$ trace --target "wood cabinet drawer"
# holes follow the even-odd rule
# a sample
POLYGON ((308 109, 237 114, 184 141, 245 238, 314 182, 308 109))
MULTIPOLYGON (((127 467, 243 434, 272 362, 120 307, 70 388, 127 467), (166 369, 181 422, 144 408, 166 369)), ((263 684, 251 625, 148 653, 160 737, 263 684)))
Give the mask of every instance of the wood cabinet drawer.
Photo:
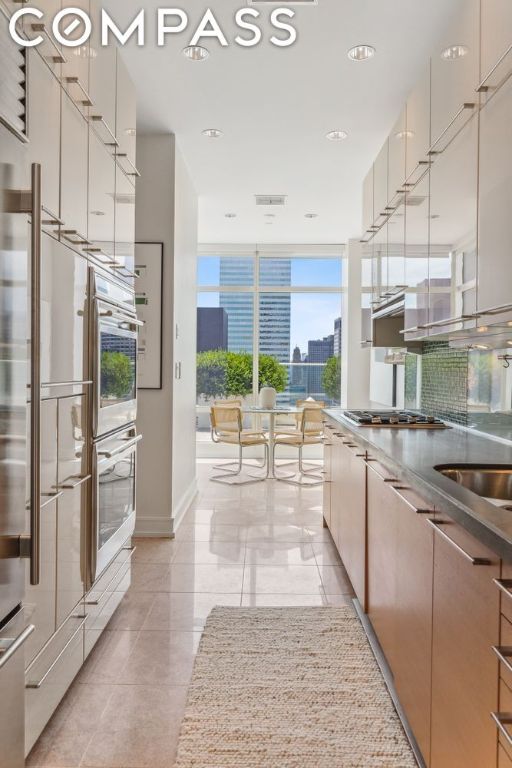
MULTIPOLYGON (((503 756, 500 759, 499 765, 512 766, 512 742, 509 741, 506 734, 509 734, 512 741, 512 737, 512 725, 507 724, 503 724, 503 731, 498 728, 500 753, 503 752, 503 756)), ((499 713, 505 713, 510 714, 512 711, 512 691, 505 681, 501 678, 500 684, 499 713)))
POLYGON ((512 565, 504 562, 502 564, 502 569, 501 578, 497 581, 497 585, 500 590, 500 598, 501 612, 512 624, 512 565))
POLYGON ((498 752, 498 768, 512 768, 512 760, 506 750, 503 746, 501 740, 500 741, 498 752))
POLYGON ((84 618, 81 607, 68 620, 26 670, 25 679, 25 753, 28 753, 46 725, 83 663, 83 634, 84 618))

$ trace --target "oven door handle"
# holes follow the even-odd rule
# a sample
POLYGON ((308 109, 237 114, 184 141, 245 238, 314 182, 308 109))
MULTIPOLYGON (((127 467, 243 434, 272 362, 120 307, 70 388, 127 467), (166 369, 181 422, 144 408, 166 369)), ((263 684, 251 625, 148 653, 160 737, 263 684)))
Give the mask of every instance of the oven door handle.
POLYGON ((124 452, 129 450, 139 442, 142 440, 143 435, 137 435, 134 439, 130 439, 130 442, 111 451, 98 451, 98 456, 104 457, 108 459, 112 458, 124 452))
POLYGON ((105 317, 109 317, 120 320, 134 326, 142 327, 145 323, 131 316, 110 310, 98 313, 100 318, 105 317))

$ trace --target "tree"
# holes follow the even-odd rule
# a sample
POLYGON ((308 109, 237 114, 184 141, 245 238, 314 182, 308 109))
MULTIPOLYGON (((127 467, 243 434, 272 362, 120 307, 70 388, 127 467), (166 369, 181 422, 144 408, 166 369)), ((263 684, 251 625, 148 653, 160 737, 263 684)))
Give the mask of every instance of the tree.
POLYGON ((129 357, 125 354, 121 352, 109 351, 104 351, 101 357, 101 385, 102 395, 119 399, 123 398, 130 393, 133 383, 132 363, 129 357))
MULTIPOLYGON (((240 396, 245 397, 253 391, 253 356, 249 353, 240 353, 217 350, 198 353, 197 358, 197 394, 206 398, 214 398, 240 396)), ((287 383, 287 372, 285 367, 275 358, 269 355, 259 355, 259 389, 263 386, 272 386, 279 392, 285 391, 287 383)))
POLYGON ((322 385, 329 398, 337 402, 340 402, 341 396, 341 357, 332 357, 327 360, 322 376, 322 385))

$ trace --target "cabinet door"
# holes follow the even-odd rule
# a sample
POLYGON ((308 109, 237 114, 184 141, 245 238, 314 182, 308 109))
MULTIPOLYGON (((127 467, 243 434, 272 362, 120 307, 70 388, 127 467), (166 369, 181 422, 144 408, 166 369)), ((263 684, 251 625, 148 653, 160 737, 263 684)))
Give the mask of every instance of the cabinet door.
POLYGON ((332 433, 333 429, 327 425, 326 428, 326 438, 327 440, 324 445, 324 473, 325 471, 323 490, 323 517, 325 525, 330 528, 331 526, 331 496, 332 474, 332 433))
POLYGON ((510 48, 512 44, 512 4, 507 0, 481 0, 481 77, 491 88, 501 81, 512 70, 512 52, 510 48), (488 81, 485 79, 493 69, 497 63, 501 62, 488 81))
MULTIPOLYGON (((55 600, 56 590, 56 571, 57 549, 56 528, 57 500, 45 498, 41 506, 40 580, 38 586, 31 586, 30 581, 29 562, 26 563, 25 596, 24 605, 27 621, 37 627, 28 640, 25 647, 25 661, 27 665, 37 654, 54 633, 56 628, 55 600)), ((31 530, 27 525, 27 531, 31 530)))
POLYGON ((388 221, 388 243, 387 276, 386 280, 387 286, 387 290, 391 293, 398 293, 402 291, 406 288, 405 264, 405 213, 406 209, 405 205, 400 204, 388 221))
POLYGON ((374 461, 368 463, 367 491, 368 567, 367 612, 390 667, 394 669, 397 656, 397 642, 396 633, 398 604, 397 606, 396 566, 398 555, 398 517, 395 507, 390 504, 382 504, 384 480, 392 479, 391 475, 381 468, 377 472, 374 461))
POLYGON ((41 374, 43 383, 57 383, 83 381, 87 374, 87 285, 88 273, 86 260, 70 248, 44 234, 42 242, 41 319, 41 374))
MULTIPOLYGON (((27 147, 29 163, 40 163, 42 167, 42 205, 58 217, 60 212, 59 186, 60 180, 60 117, 61 89, 58 81, 37 51, 33 48, 28 50, 28 132, 29 142, 27 147)), ((50 218, 46 215, 42 217, 46 222, 50 218)))
POLYGON ((499 643, 499 595, 492 579, 499 576, 499 560, 489 551, 454 522, 444 522, 434 534, 434 566, 432 700, 431 768, 490 768, 496 765, 497 735, 490 713, 495 712, 498 702, 498 662, 490 647, 499 643), (473 558, 484 558, 475 563, 473 558))
POLYGON ((406 176, 409 177, 417 167, 420 162, 428 160, 428 153, 431 143, 430 104, 431 77, 430 72, 430 59, 410 95, 407 102, 407 131, 406 154, 406 176))
POLYGON ((401 113, 391 132, 389 139, 389 155, 388 188, 387 201, 391 200, 402 187, 406 177, 406 132, 407 124, 406 109, 404 108, 401 113))
POLYGON ((135 189, 130 181, 120 169, 116 166, 115 222, 115 258, 119 266, 117 270, 119 277, 133 284, 133 277, 129 274, 134 272, 135 262, 135 189))
POLYGON ((76 230, 84 239, 87 235, 87 203, 88 181, 88 125, 83 116, 64 92, 62 98, 61 160, 61 217, 65 223, 65 230, 76 230))
POLYGON ((332 469, 331 498, 331 518, 330 531, 335 544, 339 552, 341 512, 342 501, 344 492, 343 482, 344 474, 342 470, 343 464, 343 447, 340 439, 333 439, 331 455, 332 469))
MULTIPOLYGON (((65 61, 62 65, 62 80, 64 88, 79 109, 87 115, 90 103, 89 94, 89 60, 96 55, 96 51, 88 42, 81 46, 72 48, 65 48, 64 55, 65 61)), ((73 0, 72 7, 80 9, 89 15, 90 11, 90 0, 73 0)), ((83 32, 83 23, 67 37, 72 41, 77 39, 83 32)))
POLYGON ((92 245, 101 249, 106 256, 113 257, 115 232, 114 218, 115 214, 115 161, 112 155, 108 153, 96 134, 91 131, 90 136, 89 159, 89 199, 88 222, 88 238, 92 245))
POLYGON ((118 152, 127 156, 128 164, 123 161, 122 164, 127 172, 133 172, 133 168, 129 165, 136 166, 136 95, 135 88, 128 73, 128 71, 119 51, 117 53, 117 92, 115 133, 119 144, 118 152))
POLYGON ((383 301, 388 290, 388 225, 384 224, 377 233, 373 240, 373 255, 374 263, 373 270, 374 280, 373 284, 374 298, 375 303, 383 301))
POLYGON ((429 764, 430 748, 431 663, 432 623, 433 545, 433 531, 425 517, 429 506, 411 490, 402 488, 398 490, 387 486, 382 489, 382 506, 392 509, 397 518, 397 555, 396 572, 395 655, 392 669, 398 696, 427 765, 429 764))
POLYGON ((434 160, 431 170, 430 195, 429 317, 429 323, 440 323, 431 327, 430 335, 449 331, 475 327, 476 323, 474 316, 476 309, 475 277, 477 253, 477 201, 478 179, 478 118, 473 118, 434 160), (461 320, 454 323, 446 323, 452 318, 461 320), (461 321, 465 316, 473 316, 467 321, 461 321))
POLYGON ((363 183, 363 220, 362 224, 363 228, 363 234, 369 230, 373 223, 374 219, 374 171, 372 166, 363 183))
POLYGON ((444 30, 432 58, 432 108, 431 112, 432 144, 434 146, 455 117, 456 128, 460 128, 471 115, 470 111, 464 110, 456 117, 465 103, 474 103, 479 99, 475 91, 479 83, 480 73, 480 0, 464 0, 457 4, 457 10, 451 22, 444 30))
POLYGON ((356 446, 348 443, 349 437, 341 447, 337 457, 340 462, 341 482, 342 493, 340 503, 338 542, 338 550, 348 574, 357 597, 364 609, 366 602, 366 467, 362 455, 362 450, 356 446))
POLYGON ((511 132, 512 110, 512 78, 487 102, 480 115, 480 168, 479 191, 479 250, 478 273, 478 310, 484 310, 503 305, 510 305, 512 298, 510 288, 512 277, 512 232, 510 224, 510 213, 512 209, 512 177, 510 173, 512 162, 512 136, 511 132))
POLYGON ((115 134, 116 120, 116 47, 113 42, 107 46, 101 45, 101 25, 98 18, 98 23, 94 25, 91 40, 91 47, 94 51, 94 55, 90 57, 89 82, 89 93, 92 102, 91 115, 103 118, 97 122, 98 133, 102 137, 105 132, 105 141, 110 131, 110 141, 115 134))
POLYGON ((62 495, 58 501, 57 530, 58 553, 57 564, 57 627, 65 620, 85 594, 85 581, 83 563, 87 518, 86 513, 90 499, 90 481, 88 474, 85 431, 86 425, 86 395, 59 399, 58 412, 58 437, 59 441, 58 462, 58 484, 62 495))
POLYGON ((430 211, 430 175, 428 170, 423 178, 407 198, 414 198, 414 205, 406 205, 405 242, 405 282, 408 286, 405 305, 405 329, 414 329, 404 336, 406 340, 419 338, 425 335, 426 331, 421 328, 428 322, 429 304, 429 233, 430 211))
POLYGON ((388 158, 389 140, 386 140, 374 163, 374 219, 377 219, 387 206, 388 200, 388 158))

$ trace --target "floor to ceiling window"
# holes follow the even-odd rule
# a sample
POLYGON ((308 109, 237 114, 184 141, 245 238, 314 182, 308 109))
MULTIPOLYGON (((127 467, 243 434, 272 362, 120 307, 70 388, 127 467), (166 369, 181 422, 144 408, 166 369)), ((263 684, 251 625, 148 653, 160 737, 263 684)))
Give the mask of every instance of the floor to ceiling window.
POLYGON ((239 396, 247 403, 256 403, 259 391, 263 385, 274 386, 278 392, 278 403, 286 407, 309 397, 336 405, 340 400, 342 349, 342 246, 267 246, 255 247, 226 245, 201 247, 198 261, 197 401, 198 409, 198 433, 209 431, 209 406, 213 400, 239 396))

